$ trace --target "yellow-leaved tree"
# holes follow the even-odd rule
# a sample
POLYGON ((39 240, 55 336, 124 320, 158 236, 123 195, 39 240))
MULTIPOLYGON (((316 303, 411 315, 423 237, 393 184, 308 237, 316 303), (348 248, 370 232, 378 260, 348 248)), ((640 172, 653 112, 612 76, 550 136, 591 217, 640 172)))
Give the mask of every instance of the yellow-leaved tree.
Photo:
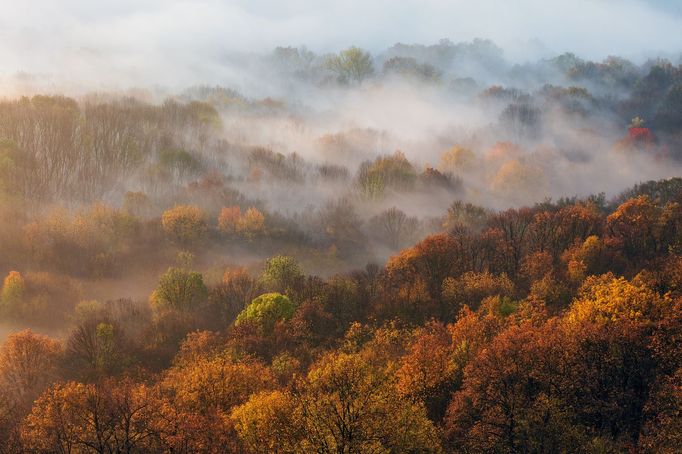
POLYGON ((402 452, 437 452, 441 451, 437 430, 427 416, 423 404, 402 397, 396 390, 394 381, 381 369, 365 360, 360 354, 353 354, 334 352, 323 357, 313 366, 306 378, 296 383, 291 391, 276 391, 272 393, 255 395, 245 404, 236 408, 231 415, 239 438, 247 447, 255 452, 271 452, 276 449, 285 452, 372 452, 379 453, 402 452))

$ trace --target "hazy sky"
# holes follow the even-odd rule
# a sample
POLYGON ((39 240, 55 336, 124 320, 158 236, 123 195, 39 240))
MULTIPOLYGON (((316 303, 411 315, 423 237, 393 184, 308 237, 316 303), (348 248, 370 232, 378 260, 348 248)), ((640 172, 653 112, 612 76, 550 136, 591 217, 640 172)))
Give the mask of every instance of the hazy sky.
POLYGON ((433 43, 444 37, 456 42, 479 37, 492 39, 505 50, 508 58, 520 60, 572 51, 584 57, 597 58, 615 54, 637 59, 661 53, 678 58, 682 49, 682 0, 394 0, 344 0, 340 1, 268 0, 197 1, 185 0, 0 0, 0 77, 20 72, 48 74, 59 79, 118 81, 123 85, 139 83, 181 84, 195 82, 215 82, 215 75, 226 69, 221 64, 227 54, 237 51, 267 51, 278 45, 304 45, 317 52, 332 51, 351 45, 357 45, 377 52, 397 42, 433 43))

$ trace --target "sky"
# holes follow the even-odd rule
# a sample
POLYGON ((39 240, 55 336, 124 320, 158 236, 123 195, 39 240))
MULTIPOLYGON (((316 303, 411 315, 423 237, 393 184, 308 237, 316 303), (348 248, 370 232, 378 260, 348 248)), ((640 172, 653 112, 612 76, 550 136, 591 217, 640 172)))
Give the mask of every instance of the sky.
POLYGON ((333 52, 354 44, 376 53, 396 43, 434 43, 444 37, 456 42, 470 40, 477 37, 491 39, 504 49, 508 59, 521 62, 571 51, 585 58, 601 59, 609 55, 618 55, 640 61, 648 57, 661 55, 678 59, 682 52, 682 1, 678 0, 393 0, 304 1, 300 0, 98 0, 0 0, 0 77, 26 73, 78 83, 118 83, 123 86, 161 84, 218 83, 223 75, 239 68, 226 68, 227 57, 235 53, 267 52, 277 46, 306 46, 315 52, 333 52))

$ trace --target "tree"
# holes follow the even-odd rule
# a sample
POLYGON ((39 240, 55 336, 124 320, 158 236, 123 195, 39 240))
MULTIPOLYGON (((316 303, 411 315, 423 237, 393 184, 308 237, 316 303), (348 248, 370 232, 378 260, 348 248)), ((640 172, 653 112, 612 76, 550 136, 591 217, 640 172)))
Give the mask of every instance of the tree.
POLYGON ((645 412, 645 405, 653 390, 656 374, 656 363, 648 346, 647 325, 639 321, 623 319, 607 324, 584 322, 579 325, 570 325, 563 332, 562 344, 566 350, 558 356, 565 359, 560 369, 566 374, 552 374, 557 378, 558 394, 567 407, 573 409, 575 421, 588 428, 594 433, 619 444, 634 446, 649 415, 645 412))
POLYGON ((261 275, 261 281, 266 287, 279 292, 290 292, 299 286, 304 276, 301 268, 297 261, 292 257, 279 255, 266 260, 265 266, 261 275))
POLYGON ((200 414, 209 414, 215 412, 227 415, 233 407, 243 404, 252 394, 267 390, 273 390, 276 386, 276 380, 268 368, 258 361, 246 360, 237 361, 226 353, 200 355, 190 362, 182 362, 168 370, 163 379, 162 386, 170 392, 173 398, 174 405, 181 409, 200 414))
POLYGON ((349 198, 346 197, 335 200, 329 200, 319 211, 317 221, 318 227, 324 236, 324 245, 328 247, 340 256, 344 258, 348 258, 355 257, 359 251, 365 251, 367 244, 367 240, 361 229, 362 221, 355 207, 349 198))
POLYGON ((324 357, 309 371, 305 389, 299 398, 304 420, 306 438, 304 445, 314 450, 325 449, 332 452, 368 452, 377 450, 406 451, 421 449, 438 451, 439 447, 434 426, 428 419, 423 406, 399 398, 392 384, 382 373, 355 355, 332 354, 324 357))
POLYGON ((248 239, 252 239, 264 233, 265 229, 265 217, 257 208, 253 207, 248 208, 243 214, 239 206, 223 208, 218 218, 218 225, 220 230, 224 233, 230 235, 238 234, 248 239))
POLYGON ((359 188, 364 196, 371 199, 379 199, 383 197, 388 189, 407 190, 412 189, 417 178, 417 173, 414 167, 407 159, 404 153, 398 150, 394 154, 390 155, 381 156, 373 161, 366 161, 361 164, 357 177, 357 183, 359 188))
POLYGON ((276 390, 263 392, 252 395, 246 403, 235 408, 231 413, 231 417, 240 440, 249 452, 267 454, 274 452, 287 453, 300 452, 303 435, 294 398, 287 392, 276 390))
POLYGON ((295 310, 295 306, 288 297, 279 293, 267 293, 255 298, 237 317, 235 323, 237 325, 248 323, 254 324, 264 333, 271 333, 278 321, 285 321, 291 319, 295 310))
POLYGON ((384 62, 382 70, 384 75, 390 75, 394 74, 424 82, 434 82, 440 79, 440 72, 434 67, 427 63, 418 63, 416 59, 409 57, 392 57, 384 62))
POLYGON ((566 264, 568 278, 579 286, 587 276, 601 274, 606 272, 610 269, 618 272, 621 268, 622 258, 608 249, 604 243, 604 241, 595 235, 591 235, 585 239, 583 243, 577 243, 562 254, 562 259, 566 264))
POLYGON ((68 372, 67 378, 83 381, 91 381, 106 376, 119 375, 142 359, 149 344, 148 334, 152 324, 152 310, 147 304, 126 299, 120 299, 103 303, 95 301, 84 301, 79 304, 71 318, 71 324, 65 344, 65 368, 68 372))
POLYGON ((441 154, 438 169, 443 172, 448 173, 462 174, 473 169, 477 161, 477 157, 470 149, 457 145, 456 145, 441 154))
POLYGON ((347 326, 343 323, 345 316, 335 320, 331 313, 327 312, 319 301, 313 300, 307 300, 298 306, 292 318, 287 324, 287 333, 295 343, 301 353, 301 356, 305 356, 319 349, 330 345, 336 337, 334 337, 347 326))
POLYGON ((221 232, 228 234, 233 234, 237 233, 238 229, 239 222, 241 218, 241 210, 239 206, 234 206, 232 207, 223 207, 218 218, 218 226, 221 232))
POLYGON ((214 308, 221 316, 223 326, 229 325, 237 316, 258 294, 262 293, 261 285, 253 278, 249 274, 245 268, 240 267, 226 270, 224 274, 221 282, 209 288, 208 301, 210 308, 214 308))
POLYGON ((128 361, 124 354, 125 344, 126 339, 124 339, 118 324, 114 324, 107 317, 99 318, 95 316, 89 316, 79 321, 72 330, 67 340, 67 359, 73 368, 74 375, 90 379, 116 373, 124 369, 128 361))
POLYGON ((4 315, 15 314, 20 311, 20 308, 26 296, 26 283, 21 273, 14 271, 10 271, 10 273, 5 277, 0 295, 1 313, 4 315))
POLYGON ((601 276, 592 276, 586 279, 566 316, 567 320, 574 323, 586 321, 600 323, 612 323, 625 320, 650 322, 660 320, 672 304, 668 298, 662 298, 646 285, 635 280, 631 282, 622 277, 618 278, 609 273, 601 276))
POLYGON ((624 256, 636 264, 640 264, 668 251, 669 249, 677 247, 682 229, 682 214, 679 203, 669 202, 662 206, 655 204, 648 196, 642 195, 625 201, 612 213, 607 217, 606 226, 608 234, 607 240, 613 248, 622 252, 624 256))
POLYGON ((651 397, 645 410, 655 416, 645 424, 640 442, 640 447, 648 452, 674 452, 682 443, 682 416, 680 412, 682 405, 682 367, 671 376, 666 376, 657 384, 655 393, 651 397))
POLYGON ((207 233, 207 227, 205 219, 205 214, 200 208, 189 205, 179 205, 164 212, 161 221, 163 229, 169 238, 174 242, 184 247, 189 247, 197 244, 203 240, 207 233))
POLYGON ((132 255, 133 245, 138 245, 139 221, 129 214, 99 203, 73 217, 65 211, 58 209, 46 217, 29 224, 26 228, 24 234, 32 258, 64 273, 93 277, 111 276, 116 272, 122 261, 132 255))
POLYGON ((505 274, 497 275, 487 272, 479 273, 471 272, 467 272, 456 278, 449 277, 443 280, 442 287, 442 298, 451 306, 450 311, 454 314, 458 313, 460 309, 466 305, 475 310, 478 308, 482 300, 488 297, 495 296, 507 297, 511 298, 515 295, 516 291, 514 284, 505 274))
POLYGON ((306 379, 297 384, 293 391, 254 395, 245 405, 234 410, 232 414, 241 440, 248 445, 260 439, 260 450, 267 446, 278 446, 285 452, 322 452, 327 453, 440 451, 436 429, 426 416, 424 407, 398 395, 388 377, 357 355, 332 353, 323 357, 311 370, 306 379))
POLYGON ((59 370, 63 352, 61 343, 46 336, 34 333, 28 329, 10 335, 0 348, 0 392, 11 404, 12 410, 18 416, 29 409, 32 402, 46 387, 59 378, 59 370))
POLYGON ((345 276, 340 275, 330 277, 325 284, 315 296, 315 300, 320 302, 326 312, 328 312, 334 319, 336 327, 335 332, 339 335, 345 332, 350 323, 357 321, 363 320, 367 314, 368 308, 366 298, 363 294, 367 291, 363 286, 361 281, 345 276))
POLYGON ((475 232, 479 232, 486 225, 489 214, 489 211, 482 207, 456 200, 449 207, 443 223, 443 229, 451 231, 462 226, 475 232))
POLYGON ((434 322, 418 330, 408 352, 401 360, 400 368, 396 372, 398 390, 402 395, 415 397, 425 404, 432 419, 438 421, 444 416, 445 410, 452 393, 459 384, 457 378, 457 362, 450 332, 445 325, 434 322))
POLYGON ((152 294, 150 299, 155 308, 160 309, 172 309, 184 312, 190 312, 197 309, 206 302, 208 291, 204 284, 202 274, 195 272, 191 272, 185 269, 170 267, 159 279, 159 283, 157 288, 152 294))
POLYGON ((360 83, 369 76, 373 74, 374 70, 372 63, 372 58, 370 54, 357 47, 351 47, 327 58, 326 63, 327 68, 336 74, 341 82, 346 83, 360 83))
POLYGON ((538 431, 545 435, 556 431, 558 439, 551 440, 546 452, 559 452, 575 446, 575 435, 572 431, 560 430, 546 425, 551 422, 570 427, 566 417, 553 411, 544 419, 535 422, 536 404, 541 402, 551 410, 560 409, 562 404, 553 402, 548 394, 551 390, 550 384, 544 381, 544 373, 552 375, 558 372, 556 364, 558 357, 554 351, 555 343, 539 340, 555 338, 557 332, 548 329, 550 325, 541 330, 526 324, 522 326, 513 326, 493 339, 464 370, 464 380, 462 389, 454 394, 446 420, 446 432, 456 450, 460 452, 498 452, 511 453, 521 451, 533 441, 530 434, 538 431))
POLYGON ((379 238, 394 250, 406 244, 409 244, 414 237, 418 228, 418 219, 415 217, 409 217, 401 210, 396 207, 393 207, 370 219, 370 225, 374 235, 379 238))
POLYGON ((40 326, 54 326, 63 322, 67 315, 74 307, 80 296, 80 289, 75 281, 66 276, 43 272, 30 272, 23 274, 12 270, 5 279, 0 297, 0 314, 4 319, 15 322, 36 324, 40 326))
POLYGON ((201 166, 201 162, 191 153, 183 149, 177 148, 166 148, 159 151, 159 165, 171 173, 172 176, 176 179, 181 180, 190 175, 197 174, 201 166))
POLYGON ((656 124, 663 130, 671 132, 679 131, 680 127, 682 127, 682 114, 679 113, 682 109, 682 83, 678 83, 671 87, 658 109, 654 120, 656 124))
POLYGON ((411 307, 405 308, 413 311, 413 316, 425 318, 436 316, 443 320, 452 315, 444 303, 441 294, 442 284, 445 278, 461 274, 463 265, 460 245, 449 234, 436 234, 426 238, 413 247, 402 251, 389 259, 386 267, 387 285, 396 290, 411 307))
POLYGON ((503 197, 515 204, 526 203, 539 193, 545 193, 548 189, 548 181, 543 168, 531 161, 520 159, 514 159, 503 163, 490 182, 491 188, 498 196, 503 197))
POLYGON ((256 207, 249 207, 240 220, 238 227, 238 231, 247 238, 251 239, 264 233, 265 227, 265 217, 256 207))
POLYGON ((503 233, 505 245, 508 247, 499 251, 502 256, 507 273, 512 279, 515 278, 528 247, 527 236, 529 235, 530 227, 534 217, 532 210, 528 208, 523 208, 518 210, 512 209, 499 213, 491 217, 489 221, 490 226, 495 228, 503 233))
POLYGON ((20 428, 24 448, 31 452, 55 452, 59 453, 88 452, 106 453, 113 452, 127 453, 140 452, 159 452, 157 433, 154 427, 154 416, 159 409, 152 408, 149 389, 144 385, 138 385, 126 380, 122 382, 107 381, 98 385, 70 382, 55 385, 40 396, 31 412, 23 422, 20 428))
POLYGON ((634 259, 648 258, 657 251, 655 231, 660 209, 656 206, 645 196, 641 196, 627 200, 608 216, 606 226, 609 236, 618 243, 627 258, 634 259))

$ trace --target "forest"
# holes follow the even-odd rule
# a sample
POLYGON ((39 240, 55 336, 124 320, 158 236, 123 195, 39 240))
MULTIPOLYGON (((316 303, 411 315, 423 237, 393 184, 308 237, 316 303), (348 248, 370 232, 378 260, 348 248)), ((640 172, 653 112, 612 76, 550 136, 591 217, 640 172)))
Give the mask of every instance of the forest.
POLYGON ((267 53, 241 55, 238 64, 254 81, 242 86, 196 85, 177 90, 158 87, 72 91, 49 85, 31 86, 37 80, 22 74, 23 86, 0 97, 0 453, 679 453, 682 446, 682 62, 656 57, 639 63, 613 56, 596 62, 570 53, 523 63, 511 62, 493 41, 478 39, 461 43, 398 44, 376 53, 353 47, 333 53, 316 53, 303 47, 279 47, 267 53))

